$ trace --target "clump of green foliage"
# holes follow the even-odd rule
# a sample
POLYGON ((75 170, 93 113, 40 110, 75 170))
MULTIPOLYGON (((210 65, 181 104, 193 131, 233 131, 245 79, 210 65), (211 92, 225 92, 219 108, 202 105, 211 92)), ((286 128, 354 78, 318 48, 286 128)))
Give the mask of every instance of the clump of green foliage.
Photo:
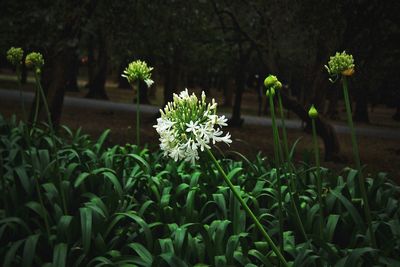
MULTIPOLYGON (((2 266, 226 266, 275 266, 278 259, 239 204, 227 185, 221 182, 216 164, 201 158, 195 165, 164 158, 160 152, 154 152, 131 145, 107 147, 108 129, 95 141, 79 130, 73 131, 66 127, 54 139, 49 136, 53 133, 44 127, 31 129, 30 142, 26 138, 26 125, 13 117, 9 122, 0 116, 0 210, 0 256, 2 266), (67 212, 62 209, 61 189, 65 197, 67 212), (57 162, 52 148, 57 147, 57 162), (59 187, 58 174, 63 178, 59 187)), ((323 239, 319 238, 317 194, 315 168, 305 163, 295 165, 296 193, 301 204, 299 215, 304 225, 308 240, 304 238, 293 216, 294 210, 289 197, 289 177, 284 172, 277 177, 267 159, 259 155, 253 162, 240 155, 240 160, 224 159, 219 162, 229 178, 273 239, 277 240, 279 223, 276 182, 280 178, 283 209, 283 245, 286 259, 294 266, 334 266, 383 265, 394 266, 399 263, 400 247, 400 188, 382 173, 374 177, 366 177, 366 187, 371 207, 373 229, 378 248, 371 248, 360 202, 355 201, 356 171, 348 168, 338 175, 321 167, 324 208, 323 239)))

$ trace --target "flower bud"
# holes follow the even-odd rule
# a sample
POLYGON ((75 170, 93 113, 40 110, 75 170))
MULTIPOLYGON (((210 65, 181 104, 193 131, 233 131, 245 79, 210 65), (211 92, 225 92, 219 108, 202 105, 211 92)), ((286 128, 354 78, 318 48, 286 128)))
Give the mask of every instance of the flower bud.
POLYGON ((32 68, 36 70, 34 71, 40 70, 44 64, 44 60, 42 54, 37 52, 31 52, 31 53, 27 55, 25 59, 25 63, 27 68, 32 68))
POLYGON ((266 96, 269 97, 271 93, 272 98, 275 94, 275 90, 274 87, 271 88, 266 91, 266 96))
POLYGON ((344 75, 349 76, 353 74, 355 66, 353 56, 343 51, 342 53, 337 52, 334 56, 330 57, 330 59, 328 63, 328 66, 324 65, 330 75, 332 75, 332 76, 341 74, 344 75))
POLYGON ((18 48, 12 47, 7 51, 6 56, 7 60, 14 66, 20 65, 22 63, 23 53, 24 53, 22 48, 18 48))
POLYGON ((316 108, 315 109, 314 105, 312 105, 308 112, 309 117, 313 119, 317 118, 318 116, 318 112, 316 108))
POLYGON ((264 84, 266 88, 269 88, 274 86, 278 80, 276 76, 272 75, 268 75, 264 81, 264 84))
POLYGON ((275 84, 274 88, 278 90, 282 89, 282 83, 279 81, 278 80, 275 84))
POLYGON ((151 80, 151 72, 153 68, 148 66, 146 62, 140 60, 136 60, 136 61, 131 62, 128 66, 124 71, 122 75, 122 77, 123 77, 127 78, 128 82, 132 84, 134 82, 140 80, 140 81, 144 81, 149 88, 153 83, 153 80, 151 80))

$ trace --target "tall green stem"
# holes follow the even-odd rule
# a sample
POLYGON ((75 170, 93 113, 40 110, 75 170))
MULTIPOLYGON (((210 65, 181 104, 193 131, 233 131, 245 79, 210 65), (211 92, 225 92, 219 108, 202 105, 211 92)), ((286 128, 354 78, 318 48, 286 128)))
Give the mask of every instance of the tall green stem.
POLYGON ((60 173, 58 170, 59 168, 59 162, 58 158, 56 145, 57 145, 55 137, 55 133, 52 121, 50 112, 45 94, 43 88, 42 88, 39 75, 35 69, 35 79, 38 91, 38 94, 40 94, 47 115, 50 132, 53 143, 53 148, 52 148, 54 156, 55 157, 57 166, 56 165, 59 187, 64 214, 67 214, 67 207, 66 200, 62 184, 62 181, 60 173))
MULTIPOLYGON (((291 167, 291 161, 289 153, 287 135, 284 116, 283 111, 283 107, 280 92, 280 90, 277 90, 278 98, 279 109, 281 122, 282 133, 283 137, 284 149, 285 156, 287 165, 286 165, 288 170, 285 172, 285 176, 287 179, 287 172, 290 170, 292 173, 293 171, 291 167)), ((290 178, 288 179, 289 183, 289 188, 290 200, 295 213, 296 219, 305 240, 307 240, 307 237, 304 226, 300 217, 296 202, 294 198, 293 192, 296 187, 296 183, 294 179, 293 175, 290 174, 290 178)))
POLYGON ((350 105, 348 90, 348 86, 347 77, 343 75, 342 79, 343 85, 343 92, 345 103, 347 118, 351 133, 352 145, 354 157, 356 162, 356 166, 358 171, 358 180, 360 189, 364 204, 364 211, 368 226, 372 246, 376 249, 376 242, 372 227, 372 222, 370 209, 365 185, 365 181, 364 177, 362 173, 361 163, 359 153, 358 144, 356 138, 352 117, 352 113, 350 105))
POLYGON ((253 221, 255 225, 261 233, 274 252, 276 254, 283 266, 289 266, 287 262, 281 252, 275 244, 257 218, 253 213, 246 203, 242 198, 239 193, 234 186, 227 176, 225 172, 220 165, 212 153, 209 149, 206 149, 207 152, 212 161, 214 162, 217 167, 218 170, 222 176, 225 182, 233 193, 236 198, 244 209, 248 215, 253 221))
POLYGON ((289 162, 289 151, 288 147, 287 134, 284 117, 283 111, 283 107, 281 97, 279 90, 277 90, 278 100, 280 114, 281 122, 282 132, 284 147, 285 157, 288 162, 289 162))
POLYGON ((281 153, 282 151, 280 145, 278 129, 277 130, 276 122, 274 106, 273 97, 272 93, 269 94, 269 99, 271 114, 272 125, 273 131, 274 147, 275 163, 276 171, 278 200, 279 230, 279 235, 280 247, 283 252, 283 216, 282 195, 281 190, 282 186, 279 171, 281 153))
POLYGON ((137 86, 136 97, 137 101, 136 108, 136 140, 137 146, 140 146, 140 80, 137 80, 137 86))
POLYGON ((317 196, 319 204, 319 216, 320 214, 319 223, 319 229, 320 239, 323 240, 323 212, 322 191, 322 185, 320 173, 320 163, 319 150, 316 131, 315 119, 313 118, 311 119, 312 123, 313 142, 315 157, 315 161, 317 170, 316 171, 317 188, 317 192, 318 196, 317 196))

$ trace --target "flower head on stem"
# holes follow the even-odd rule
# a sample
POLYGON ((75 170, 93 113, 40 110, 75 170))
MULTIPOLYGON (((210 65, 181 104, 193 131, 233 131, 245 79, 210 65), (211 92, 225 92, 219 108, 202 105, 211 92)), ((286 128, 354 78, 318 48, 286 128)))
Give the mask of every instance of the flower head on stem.
POLYGON ((309 110, 308 113, 309 117, 313 119, 317 118, 318 116, 318 112, 314 105, 312 105, 309 110))
POLYGON ((178 95, 174 93, 173 102, 169 102, 161 113, 161 117, 157 119, 157 123, 154 127, 160 136, 160 148, 164 151, 164 155, 171 156, 175 161, 182 160, 189 161, 193 163, 199 158, 199 150, 203 151, 210 148, 210 143, 214 144, 218 142, 223 142, 227 144, 232 143, 230 133, 224 134, 221 128, 227 125, 225 116, 220 116, 216 115, 217 108, 217 104, 213 99, 211 103, 206 103, 206 96, 204 92, 199 100, 195 94, 189 95, 187 88, 178 95))
POLYGON ((128 82, 132 84, 135 81, 144 81, 149 88, 154 82, 151 78, 151 72, 153 68, 148 66, 146 62, 140 60, 136 60, 136 61, 131 62, 128 66, 124 71, 122 75, 122 77, 123 77, 127 78, 128 82))
POLYGON ((7 51, 6 56, 7 60, 14 66, 18 66, 22 64, 23 53, 24 53, 23 49, 18 47, 12 47, 7 51))
MULTIPOLYGON (((326 64, 325 67, 327 70, 330 76, 337 77, 340 75, 349 76, 353 75, 355 71, 354 69, 355 67, 353 56, 343 51, 342 53, 338 52, 333 56, 331 56, 327 66, 326 64)), ((335 80, 331 80, 332 82, 335 80)))
POLYGON ((32 52, 28 54, 25 59, 25 63, 27 67, 27 68, 31 68, 35 70, 35 72, 39 74, 44 64, 44 61, 43 56, 41 53, 37 52, 32 52))

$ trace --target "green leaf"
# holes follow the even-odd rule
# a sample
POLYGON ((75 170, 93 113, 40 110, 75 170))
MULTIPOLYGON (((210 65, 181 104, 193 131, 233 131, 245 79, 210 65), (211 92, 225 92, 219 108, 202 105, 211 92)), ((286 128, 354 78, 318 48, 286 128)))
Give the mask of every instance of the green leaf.
POLYGON ((79 210, 80 212, 81 224, 82 242, 85 254, 87 255, 90 249, 92 232, 92 213, 90 209, 88 208, 80 208, 79 210))
POLYGON ((334 214, 330 214, 328 217, 328 218, 325 231, 327 239, 326 241, 328 242, 332 242, 333 237, 335 232, 336 226, 340 217, 340 215, 334 214))
POLYGON ((56 245, 53 252, 53 267, 65 267, 66 265, 67 255, 67 251, 68 247, 67 244, 63 243, 60 243, 56 245))
POLYGON ((75 179, 74 186, 75 188, 79 187, 82 182, 84 182, 87 177, 91 175, 90 173, 84 172, 80 174, 76 180, 75 179))
POLYGON ((331 190, 330 193, 340 200, 340 201, 345 207, 350 214, 353 219, 354 223, 356 224, 359 229, 365 229, 365 226, 363 222, 362 218, 352 203, 339 192, 337 190, 339 189, 333 189, 335 190, 331 190))
POLYGON ((15 266, 16 265, 11 265, 15 259, 16 257, 16 253, 19 248, 23 243, 25 240, 26 239, 21 239, 23 240, 20 240, 13 242, 10 248, 7 252, 4 259, 3 267, 15 266))
POLYGON ((131 243, 127 245, 127 246, 135 251, 144 262, 146 265, 151 266, 151 265, 153 261, 153 257, 151 253, 142 245, 139 243, 131 243))
POLYGON ((36 235, 32 235, 28 236, 25 242, 23 253, 22 265, 23 267, 32 266, 34 255, 35 257, 36 246, 39 239, 40 234, 34 234, 36 235))
POLYGON ((95 151, 98 155, 99 154, 104 143, 104 142, 108 136, 110 132, 110 129, 108 129, 104 131, 101 135, 97 141, 95 145, 95 151))

